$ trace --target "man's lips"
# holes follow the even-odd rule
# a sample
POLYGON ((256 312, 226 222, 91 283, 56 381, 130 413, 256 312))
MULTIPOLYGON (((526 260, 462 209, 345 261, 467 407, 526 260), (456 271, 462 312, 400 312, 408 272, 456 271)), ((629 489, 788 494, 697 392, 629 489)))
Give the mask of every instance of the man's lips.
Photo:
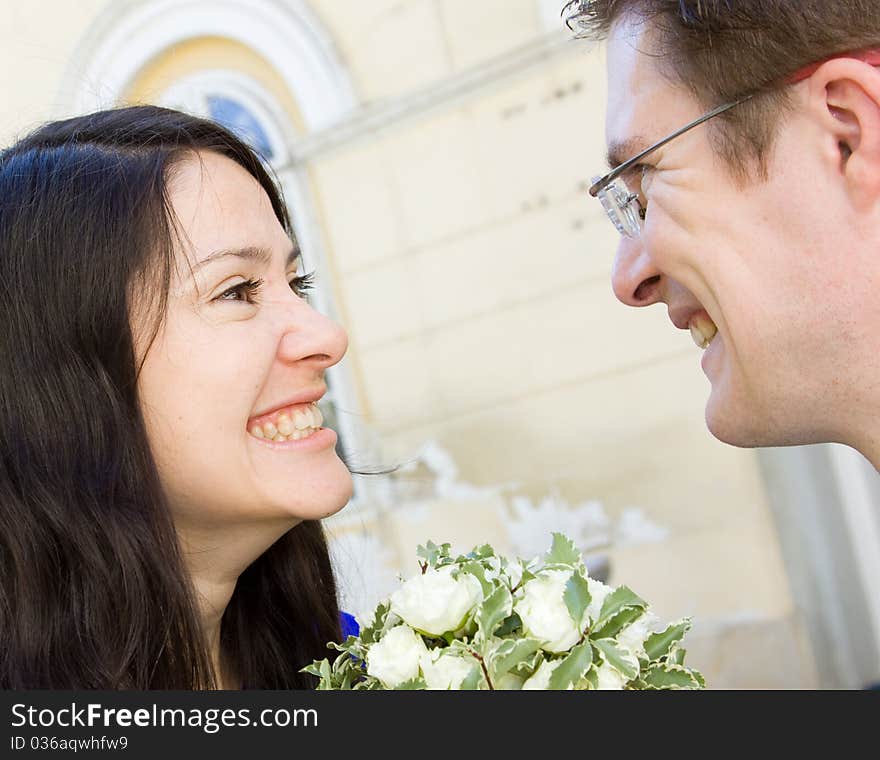
POLYGON ((697 346, 706 349, 717 333, 717 327, 705 309, 690 307, 668 308, 669 318, 678 329, 690 330, 692 338, 697 346))

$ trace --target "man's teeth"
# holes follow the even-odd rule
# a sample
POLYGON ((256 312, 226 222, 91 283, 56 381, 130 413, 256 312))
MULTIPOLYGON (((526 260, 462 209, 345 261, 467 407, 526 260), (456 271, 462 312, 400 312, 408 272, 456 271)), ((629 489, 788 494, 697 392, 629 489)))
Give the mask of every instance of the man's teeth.
POLYGON ((323 417, 317 405, 313 403, 306 407, 291 408, 281 412, 274 421, 265 422, 261 425, 253 425, 249 427, 249 433, 255 437, 279 442, 291 440, 299 440, 312 434, 321 428, 323 424, 323 417))
POLYGON ((707 348, 717 333, 717 328, 713 321, 706 315, 702 314, 693 317, 689 326, 692 337, 696 345, 703 349, 707 348))

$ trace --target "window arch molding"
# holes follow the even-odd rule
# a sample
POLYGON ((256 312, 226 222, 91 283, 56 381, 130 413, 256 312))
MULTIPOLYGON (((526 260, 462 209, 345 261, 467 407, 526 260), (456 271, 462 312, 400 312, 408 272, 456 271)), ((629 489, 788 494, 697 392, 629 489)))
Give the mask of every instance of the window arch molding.
POLYGON ((72 57, 73 65, 65 72, 56 105, 59 114, 88 112, 116 104, 128 85, 147 63, 174 45, 200 37, 217 36, 235 40, 259 52, 281 76, 300 110, 308 131, 322 130, 345 117, 358 103, 347 72, 330 37, 304 0, 131 0, 110 4, 87 31, 72 57))

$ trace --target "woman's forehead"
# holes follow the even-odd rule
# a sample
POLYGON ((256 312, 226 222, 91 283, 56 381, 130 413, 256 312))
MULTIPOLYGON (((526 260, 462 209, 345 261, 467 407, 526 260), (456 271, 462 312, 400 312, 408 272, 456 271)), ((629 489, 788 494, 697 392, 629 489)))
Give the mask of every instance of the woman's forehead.
POLYGON ((169 195, 177 231, 175 248, 177 261, 188 274, 189 267, 196 267, 206 257, 219 250, 253 248, 289 248, 290 240, 277 217, 268 195, 257 180, 233 160, 213 152, 201 152, 198 157, 187 160, 175 173, 174 181, 169 184, 169 195))

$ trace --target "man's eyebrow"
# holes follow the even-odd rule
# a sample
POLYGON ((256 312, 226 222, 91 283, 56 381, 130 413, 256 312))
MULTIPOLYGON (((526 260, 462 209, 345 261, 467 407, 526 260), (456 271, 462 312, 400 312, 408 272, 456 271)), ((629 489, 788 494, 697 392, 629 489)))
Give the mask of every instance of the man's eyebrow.
MULTIPOLYGON (((271 262, 273 257, 271 251, 265 248, 252 246, 235 249, 223 249, 215 251, 195 264, 191 270, 192 274, 208 265, 230 257, 238 258, 254 262, 263 266, 268 266, 271 262)), ((300 252, 298 246, 293 245, 288 254, 285 264, 285 268, 289 266, 299 258, 300 252)))
POLYGON ((631 157, 636 155, 647 147, 645 138, 639 137, 633 137, 622 141, 612 143, 608 148, 606 160, 610 169, 615 169, 631 157))

